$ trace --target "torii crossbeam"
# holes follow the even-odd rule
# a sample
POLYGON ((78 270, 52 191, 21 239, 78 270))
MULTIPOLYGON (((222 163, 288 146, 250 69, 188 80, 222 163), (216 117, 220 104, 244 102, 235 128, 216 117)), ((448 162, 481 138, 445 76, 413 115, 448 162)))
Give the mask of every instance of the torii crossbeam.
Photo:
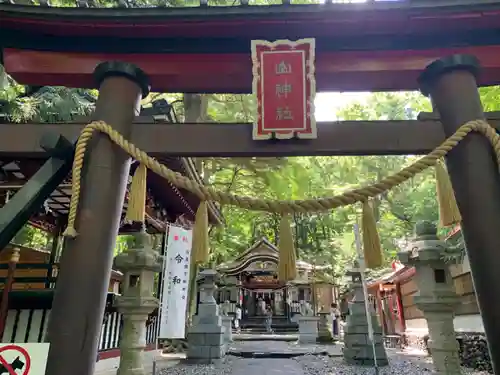
MULTIPOLYGON (((133 126, 130 141, 153 157, 161 156, 226 157, 244 157, 301 156, 392 155, 425 154, 431 151, 446 139, 441 123, 431 114, 424 114, 419 117, 427 118, 420 120, 382 121, 346 121, 317 123, 318 138, 309 140, 288 140, 257 142, 252 140, 252 124, 206 123, 187 124, 155 123, 152 117, 137 117, 133 126)), ((33 123, 21 124, 0 124, 0 155, 40 158, 45 157, 45 152, 39 145, 39 139, 47 132, 53 132, 74 140, 79 134, 87 122, 56 124, 33 123)), ((486 114, 492 125, 500 130, 500 113, 492 112, 486 114)))

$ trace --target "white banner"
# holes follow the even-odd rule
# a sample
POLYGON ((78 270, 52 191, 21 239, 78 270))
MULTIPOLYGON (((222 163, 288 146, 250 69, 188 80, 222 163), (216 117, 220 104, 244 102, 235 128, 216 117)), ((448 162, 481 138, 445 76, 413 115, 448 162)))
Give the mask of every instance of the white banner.
POLYGON ((160 317, 159 338, 176 339, 185 337, 185 328, 186 310, 189 296, 188 293, 190 270, 190 266, 192 239, 192 231, 179 227, 171 225, 169 229, 163 272, 163 280, 160 313, 160 317))

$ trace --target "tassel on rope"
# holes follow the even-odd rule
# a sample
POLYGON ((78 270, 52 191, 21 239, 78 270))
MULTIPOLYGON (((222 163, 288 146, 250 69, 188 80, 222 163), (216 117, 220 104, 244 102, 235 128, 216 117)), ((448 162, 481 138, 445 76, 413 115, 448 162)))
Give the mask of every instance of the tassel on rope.
POLYGON ((209 250, 208 219, 208 210, 206 201, 201 201, 196 213, 195 222, 193 228, 192 248, 192 252, 193 262, 198 263, 204 263, 208 262, 209 258, 209 250))
POLYGON ((64 232, 63 233, 63 237, 72 238, 74 238, 78 236, 78 232, 77 232, 75 227, 74 226, 68 225, 64 232))
POLYGON ((129 196, 128 205, 126 213, 125 220, 131 222, 144 222, 145 218, 146 206, 146 198, 147 176, 147 167, 143 164, 139 164, 135 171, 134 175, 133 175, 129 191, 129 196))
POLYGON ((435 167, 436 189, 439 211, 440 225, 444 227, 459 223, 462 220, 460 212, 458 208, 449 175, 443 162, 438 161, 435 167))
POLYGON ((190 322, 196 311, 196 299, 195 297, 197 289, 196 280, 198 273, 200 263, 207 263, 209 259, 208 212, 207 201, 201 201, 196 213, 195 221, 193 229, 192 246, 192 254, 190 268, 190 278, 188 286, 188 293, 189 299, 186 311, 187 322, 190 322))
POLYGON ((361 222, 362 230, 363 247, 365 263, 366 268, 376 268, 382 266, 384 260, 375 218, 372 207, 367 199, 362 205, 362 218, 361 222))
POLYGON ((293 232, 292 234, 290 215, 285 213, 281 218, 279 234, 279 242, 278 246, 279 252, 278 278, 280 281, 287 282, 296 278, 296 255, 294 245, 293 232))

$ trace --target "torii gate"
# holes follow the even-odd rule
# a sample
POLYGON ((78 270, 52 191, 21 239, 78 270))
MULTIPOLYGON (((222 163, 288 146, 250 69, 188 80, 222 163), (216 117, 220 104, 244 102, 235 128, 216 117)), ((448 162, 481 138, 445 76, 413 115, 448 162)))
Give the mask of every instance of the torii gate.
MULTIPOLYGON (((266 143, 251 141, 251 126, 246 124, 162 124, 133 122, 142 95, 146 92, 145 74, 131 64, 104 63, 98 67, 96 75, 100 83, 100 94, 94 118, 113 124, 115 128, 152 156, 166 153, 179 156, 240 156, 419 154, 430 151, 467 121, 485 118, 479 98, 475 76, 479 69, 476 60, 469 56, 454 56, 433 62, 421 75, 422 91, 429 95, 441 117, 441 122, 434 119, 411 121, 345 122, 318 124, 318 139, 305 141, 295 140, 266 143)), ((106 292, 108 272, 111 268, 112 254, 102 249, 112 249, 119 224, 119 213, 124 196, 130 159, 104 136, 98 135, 86 162, 87 171, 82 180, 82 200, 78 218, 80 235, 69 243, 63 254, 49 331, 53 354, 47 370, 48 375, 64 375, 78 363, 90 368, 95 357, 95 342, 102 318, 101 296, 106 292), (83 346, 77 351, 68 343, 83 338, 83 346), (96 289, 102 290, 100 294, 90 293, 96 289), (79 297, 74 299, 76 289, 79 297)), ((496 232, 500 225, 500 177, 490 144, 482 135, 471 134, 447 156, 447 163, 459 207, 463 217, 463 230, 471 265, 477 295, 493 360, 500 347, 500 329, 496 318, 500 305, 494 285, 500 284, 500 259, 496 255, 500 240, 496 232)), ((37 156, 44 152, 37 147, 37 141, 47 130, 56 131, 69 139, 75 139, 84 124, 47 125, 41 124, 0 125, 0 153, 37 156)), ((491 117, 495 128, 500 126, 495 113, 491 117)))
MULTIPOLYGON (((10 47, 26 50, 4 49, 4 61, 8 71, 24 83, 41 84, 65 84, 70 76, 78 86, 92 87, 91 70, 100 62, 93 75, 100 92, 93 119, 105 121, 124 136, 152 155, 165 153, 182 156, 360 155, 373 154, 418 154, 428 152, 468 121, 485 118, 478 94, 476 78, 479 68, 477 60, 469 56, 457 55, 436 61, 421 72, 426 63, 432 61, 437 52, 441 55, 460 52, 474 53, 486 66, 486 74, 480 77, 480 84, 497 84, 500 80, 496 46, 471 47, 464 49, 441 49, 437 45, 409 56, 403 51, 358 53, 324 52, 321 56, 322 89, 412 89, 417 87, 416 74, 421 71, 420 87, 430 97, 442 121, 432 120, 370 123, 352 122, 319 125, 317 140, 252 142, 250 126, 202 124, 165 125, 132 123, 139 111, 139 100, 149 92, 148 75, 132 63, 116 63, 117 57, 135 63, 134 56, 122 51, 80 55, 69 47, 67 52, 35 51, 32 42, 56 47, 55 39, 64 38, 68 27, 63 13, 52 22, 39 15, 21 17, 3 4, 0 15, 3 28, 25 27, 24 33, 18 32, 20 47, 10 40, 10 47), (46 32, 34 38, 23 38, 34 24, 46 32), (380 71, 369 70, 372 64, 384 66, 380 71), (81 58, 84 68, 71 64, 81 58), (331 68, 331 61, 340 61, 338 66, 331 68)), ((61 260, 62 264, 49 327, 51 347, 47 375, 89 375, 93 372, 98 335, 104 309, 104 297, 111 267, 112 251, 118 229, 119 211, 123 201, 131 159, 105 136, 96 135, 91 146, 82 183, 82 197, 77 218, 80 236, 69 242, 61 260)), ((474 282, 496 373, 500 373, 500 326, 497 318, 500 302, 494 286, 500 285, 500 257, 495 256, 500 246, 500 177, 490 144, 482 135, 471 134, 447 156, 448 168, 463 219, 463 231, 469 255, 474 282)), ((183 92, 210 91, 214 86, 223 92, 246 92, 249 63, 247 55, 233 45, 223 65, 212 54, 208 63, 220 69, 218 75, 207 74, 206 82, 200 82, 200 70, 185 84, 177 77, 174 81, 165 68, 172 58, 166 53, 143 61, 146 71, 157 88, 176 89, 183 92), (222 80, 226 70, 238 78, 222 80)), ((73 140, 83 125, 0 125, 0 154, 41 156, 38 146, 39 138, 46 130, 55 130, 73 140)), ((366 9, 374 14, 362 31, 376 30, 379 36, 372 36, 383 46, 385 36, 380 33, 382 25, 424 27, 443 30, 440 18, 419 17, 438 13, 413 3, 400 11, 401 18, 393 16, 398 4, 384 5, 367 4, 366 9), (378 6, 392 10, 385 13, 378 6)), ((445 1, 439 15, 453 9, 464 17, 444 18, 452 33, 462 26, 467 28, 466 15, 473 28, 481 15, 491 27, 498 22, 497 12, 484 12, 482 6, 472 10, 445 1)), ((361 20, 352 10, 343 10, 339 14, 319 6, 315 9, 308 7, 299 23, 323 37, 323 22, 341 23, 346 15, 361 20), (325 17, 315 25, 308 16, 325 17)), ((111 29, 102 18, 114 16, 90 9, 83 15, 97 18, 95 28, 88 25, 85 17, 70 25, 75 33, 96 32, 111 29)), ((255 11, 256 17, 276 17, 274 35, 284 35, 287 31, 282 16, 298 17, 295 8, 278 9, 279 17, 272 14, 276 9, 255 11)), ((115 22, 123 32, 151 31, 148 25, 139 23, 128 30, 115 22)), ((187 54, 175 64, 196 64, 195 58, 187 54)), ((365 37, 357 37, 357 49, 366 51, 365 37)), ((189 25, 191 36, 208 30, 201 21, 201 31, 189 25)), ((203 49, 197 42, 189 41, 182 48, 203 49)), ((360 28, 360 21, 345 26, 353 33, 360 28)), ((53 16, 53 9, 40 7, 42 16, 53 16)), ((113 48, 123 47, 126 43, 114 43, 113 48)), ((236 21, 232 30, 242 29, 236 21)), ((392 29, 386 31, 392 35, 398 33, 392 29)), ((244 20, 248 6, 241 16, 244 20)))

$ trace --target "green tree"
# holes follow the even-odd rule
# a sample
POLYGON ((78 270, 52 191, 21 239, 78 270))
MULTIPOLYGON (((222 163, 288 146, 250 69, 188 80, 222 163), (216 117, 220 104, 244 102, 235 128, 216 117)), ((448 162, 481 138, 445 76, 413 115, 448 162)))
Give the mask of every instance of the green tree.
POLYGON ((12 243, 26 247, 29 247, 37 249, 50 250, 51 242, 51 236, 42 230, 30 225, 26 225, 20 230, 12 240, 12 243))
MULTIPOLYGON (((210 169, 209 183, 237 194, 264 197, 274 199, 303 199, 337 194, 353 188, 370 184, 398 171, 418 158, 413 155, 400 156, 328 157, 310 157, 282 158, 279 168, 266 166, 266 160, 259 166, 258 173, 252 173, 244 167, 245 163, 241 161, 232 165, 212 159, 204 160, 205 170, 210 169)), ((388 262, 393 258, 400 247, 412 234, 414 224, 420 220, 437 221, 438 215, 433 171, 429 170, 375 200, 379 231, 388 262)), ((318 264, 329 260, 333 266, 333 273, 338 275, 354 258, 353 224, 359 219, 359 206, 338 209, 332 212, 312 215, 295 215, 294 220, 295 239, 299 257, 309 262, 318 264)), ((232 207, 223 207, 228 226, 214 230, 211 237, 214 261, 220 262, 234 257, 263 235, 276 242, 279 219, 275 215, 251 212, 232 207)), ((337 117, 342 120, 384 120, 415 119, 420 111, 432 111, 429 99, 416 92, 397 93, 375 93, 360 101, 351 103, 338 111, 337 117)), ((210 96, 208 110, 212 120, 224 122, 252 120, 252 96, 210 96)), ((494 110, 498 107, 496 99, 499 92, 497 87, 481 89, 481 95, 486 110, 494 110)))

